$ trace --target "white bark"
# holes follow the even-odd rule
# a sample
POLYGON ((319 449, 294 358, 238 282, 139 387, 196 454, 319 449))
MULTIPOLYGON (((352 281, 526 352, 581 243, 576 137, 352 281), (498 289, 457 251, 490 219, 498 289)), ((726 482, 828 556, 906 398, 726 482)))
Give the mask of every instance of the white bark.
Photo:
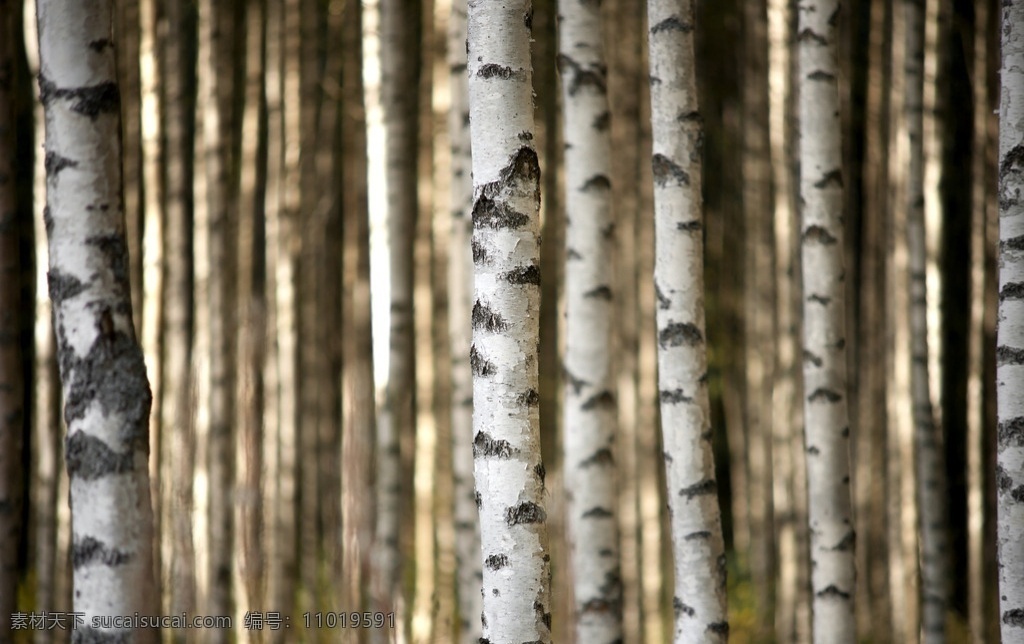
POLYGON ((622 639, 622 587, 620 571, 616 455, 617 413, 616 376, 613 367, 613 266, 610 261, 615 242, 611 195, 610 115, 607 93, 607 77, 599 5, 583 0, 559 1, 559 65, 564 111, 566 194, 566 267, 565 432, 566 491, 576 639, 581 642, 614 642, 622 639))
POLYGON ((472 333, 470 322, 473 290, 472 235, 472 188, 466 44, 466 1, 459 0, 453 3, 448 25, 448 56, 450 67, 450 84, 449 133, 451 144, 451 230, 448 271, 449 329, 452 377, 452 458, 457 588, 460 641, 464 644, 475 644, 480 636, 481 591, 482 573, 479 519, 474 500, 473 461, 473 385, 469 359, 472 333))
POLYGON ((798 43, 800 202, 802 206, 802 264, 803 284, 805 413, 808 484, 808 516, 811 538, 813 633, 815 642, 855 642, 854 601, 854 533, 851 506, 848 409, 845 340, 845 297, 843 259, 842 187, 836 22, 840 6, 836 0, 801 0, 798 7, 798 43))
POLYGON ((698 109, 694 47, 694 4, 688 0, 648 0, 655 221, 655 285, 657 302, 659 388, 667 490, 675 566, 674 610, 675 616, 674 641, 678 644, 685 642, 725 642, 728 636, 725 558, 712 450, 707 375, 703 269, 703 217, 701 188, 703 123, 698 109))
POLYGON ((74 610, 83 613, 87 625, 75 637, 96 640, 119 636, 147 642, 156 631, 95 632, 89 624, 93 616, 155 614, 151 557, 152 520, 147 462, 149 453, 148 422, 151 400, 142 353, 132 326, 126 242, 120 191, 119 102, 112 34, 112 4, 106 0, 67 2, 44 0, 38 6, 41 69, 39 81, 46 122, 47 218, 50 265, 49 277, 67 422, 66 463, 70 477, 73 526, 74 610))
POLYGON ((538 369, 540 284, 539 211, 539 164, 532 142, 534 134, 530 48, 532 13, 530 0, 513 0, 504 4, 474 0, 468 6, 468 65, 474 192, 472 244, 475 270, 475 299, 472 312, 473 342, 470 354, 473 373, 475 470, 483 556, 482 642, 550 642, 550 566, 547 554, 547 516, 544 499, 544 467, 540 459, 538 369))
POLYGON ((1002 641, 1007 644, 1024 642, 1024 394, 1024 248, 1024 69, 1024 1, 1004 0, 1002 8, 1002 53, 999 152, 999 232, 1000 236, 999 311, 997 320, 996 383, 998 429, 996 482, 997 488, 1000 616, 1002 641))

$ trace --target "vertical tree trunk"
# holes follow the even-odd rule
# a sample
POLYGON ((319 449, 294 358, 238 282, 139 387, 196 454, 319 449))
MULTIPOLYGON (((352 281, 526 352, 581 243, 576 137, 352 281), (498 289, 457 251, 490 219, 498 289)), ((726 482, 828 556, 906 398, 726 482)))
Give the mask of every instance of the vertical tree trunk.
POLYGON ((18 550, 23 535, 22 508, 22 446, 25 424, 23 366, 21 344, 21 259, 15 177, 15 90, 14 67, 16 18, 22 14, 11 0, 0 0, 0 637, 11 640, 11 614, 15 611, 18 585, 18 550))
POLYGON ((540 284, 539 193, 540 169, 532 142, 534 135, 530 49, 532 12, 529 0, 517 0, 503 5, 473 0, 468 5, 468 80, 471 121, 477 124, 471 131, 474 187, 473 248, 475 282, 470 359, 474 377, 474 451, 477 504, 480 512, 483 567, 482 638, 495 642, 551 641, 550 568, 547 552, 547 513, 544 507, 544 467, 541 461, 539 427, 538 360, 540 284))
POLYGON ((946 563, 948 540, 946 524, 945 469, 941 432, 935 420, 929 389, 925 228, 924 213, 924 141, 923 120, 924 98, 924 8, 920 2, 909 0, 904 1, 906 50, 904 106, 910 156, 906 197, 911 339, 911 398, 915 431, 914 440, 916 456, 920 539, 920 582, 923 641, 939 643, 945 641, 946 608, 948 601, 949 568, 946 563))
POLYGON ((800 200, 802 205, 802 260, 803 286, 805 413, 813 606, 813 635, 816 642, 855 642, 854 601, 854 534, 851 509, 845 337, 845 295, 843 265, 844 234, 842 220, 843 188, 840 137, 836 21, 840 7, 835 0, 801 0, 798 7, 800 200))
POLYGON ((482 578, 479 517, 474 502, 473 457, 473 384, 470 363, 472 297, 473 293, 473 257, 471 249, 472 225, 472 174, 466 47, 466 1, 453 2, 448 28, 448 54, 451 72, 450 81, 449 135, 451 143, 451 234, 449 239, 448 288, 452 394, 452 459, 457 587, 460 643, 473 644, 480 638, 481 588, 482 578))
POLYGON ((71 481, 71 504, 74 517, 72 557, 76 611, 83 613, 87 624, 78 631, 85 639, 119 637, 149 642, 156 633, 152 630, 92 628, 93 616, 156 614, 151 558, 152 519, 148 470, 148 417, 151 399, 142 352, 132 324, 123 212, 120 193, 119 102, 112 37, 113 6, 102 0, 82 3, 39 2, 38 15, 41 66, 40 92, 46 115, 47 223, 50 257, 49 284, 54 313, 67 424, 66 463, 71 481))
POLYGON ((703 124, 698 105, 694 48, 694 4, 688 1, 648 0, 653 146, 652 164, 655 189, 655 262, 654 281, 657 298, 658 356, 660 402, 668 501, 674 558, 675 584, 673 607, 675 615, 674 642, 725 642, 728 636, 725 558, 711 441, 704 305, 702 165, 701 155, 703 124))
MULTIPOLYGON (((142 199, 143 195, 140 75, 140 33, 139 26, 140 0, 127 0, 116 4, 116 30, 118 45, 117 58, 118 74, 121 85, 122 107, 122 122, 123 188, 131 282, 133 311, 141 313, 143 300, 142 245, 143 223, 142 199)), ((135 315, 136 334, 141 336, 142 315, 135 315)))
POLYGON ((1002 641, 1008 644, 1024 642, 1024 496, 1024 381, 1024 203, 1020 200, 1024 187, 1024 85, 1024 2, 1004 0, 1002 8, 1002 49, 999 157, 1000 250, 998 331, 996 356, 998 421, 997 465, 1000 614, 1002 641))
POLYGON ((617 498, 617 388, 615 383, 613 329, 613 267, 609 260, 615 245, 615 219, 611 207, 610 114, 607 93, 607 77, 599 5, 574 0, 562 0, 559 4, 559 64, 564 112, 566 192, 566 323, 564 427, 565 435, 565 481, 576 638, 582 642, 614 642, 622 639, 622 595, 617 498))

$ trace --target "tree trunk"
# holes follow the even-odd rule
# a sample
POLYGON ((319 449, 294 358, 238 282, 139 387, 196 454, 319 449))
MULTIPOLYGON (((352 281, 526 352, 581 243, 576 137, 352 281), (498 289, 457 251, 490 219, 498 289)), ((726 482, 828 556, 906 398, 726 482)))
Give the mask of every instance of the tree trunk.
POLYGON ((49 287, 53 303, 67 424, 66 463, 70 478, 73 525, 74 610, 84 614, 85 623, 78 635, 90 638, 122 637, 150 642, 156 631, 92 627, 92 617, 157 613, 152 576, 152 520, 148 469, 150 394, 143 357, 132 323, 124 221, 120 192, 119 103, 112 37, 113 6, 107 1, 77 3, 40 1, 38 11, 41 68, 40 90, 46 116, 47 222, 50 257, 49 287))
POLYGON ((18 551, 23 532, 22 511, 22 446, 25 424, 23 367, 21 343, 21 278, 22 264, 21 260, 15 175, 15 103, 14 60, 16 19, 21 13, 12 1, 0 1, 0 637, 11 638, 11 614, 15 611, 19 576, 18 551))
POLYGON ((812 571, 813 615, 813 636, 816 642, 855 642, 854 599, 854 534, 851 508, 845 336, 845 295, 843 265, 844 234, 842 220, 843 188, 840 137, 836 19, 840 8, 835 0, 800 0, 798 37, 800 200, 802 207, 802 260, 803 286, 805 414, 812 571))
POLYGON ((539 191, 540 170, 533 145, 532 66, 530 59, 531 7, 529 0, 517 0, 503 5, 472 0, 468 8, 469 103, 472 122, 480 124, 471 131, 474 187, 473 248, 475 283, 470 357, 474 378, 474 451, 477 506, 480 512, 483 565, 482 638, 495 642, 551 641, 550 568, 547 552, 547 515, 544 505, 544 467, 541 461, 539 428, 538 359, 540 286, 539 191))
POLYGON ((607 77, 599 5, 574 0, 563 0, 559 5, 559 57, 564 112, 566 195, 566 323, 564 427, 565 431, 565 480, 572 583, 574 587, 574 629, 578 642, 613 642, 622 639, 622 603, 617 496, 617 390, 613 336, 613 267, 609 260, 615 245, 614 215, 611 208, 610 116, 607 93, 607 77))
POLYGON ((674 611, 675 615, 674 642, 725 642, 728 636, 725 558, 711 441, 712 437, 707 386, 703 266, 702 146, 703 125, 698 106, 693 32, 695 28, 693 3, 686 1, 649 0, 648 5, 650 49, 656 251, 654 281, 658 304, 657 314, 659 385, 667 492, 675 563, 674 611))
POLYGON ((911 398, 915 431, 914 438, 916 457, 920 539, 920 583, 923 641, 939 643, 945 641, 946 609, 948 601, 949 567, 946 562, 948 543, 946 524, 945 468, 941 431, 936 423, 929 388, 928 349, 928 326, 924 205, 924 133, 923 129, 924 89, 924 38, 925 34, 924 7, 916 0, 904 2, 906 50, 904 107, 910 156, 906 197, 911 351, 910 349, 911 398))
POLYGON ((1002 9, 1002 50, 999 152, 1000 255, 999 282, 999 309, 996 358, 998 419, 997 463, 1000 612, 1002 640, 1007 644, 1024 642, 1024 496, 1024 407, 1021 393, 1024 389, 1024 206, 1020 196, 1024 188, 1024 80, 1024 2, 1004 1, 1002 9))
POLYGON ((449 133, 451 144, 451 235, 449 239, 448 288, 452 394, 452 463, 458 609, 460 641, 464 644, 475 644, 480 637, 481 587, 482 574, 479 518, 474 500, 473 461, 473 382, 470 366, 471 318, 473 287, 473 258, 470 244, 472 235, 472 187, 466 44, 466 2, 462 0, 453 4, 448 27, 448 54, 451 72, 450 83, 449 133))

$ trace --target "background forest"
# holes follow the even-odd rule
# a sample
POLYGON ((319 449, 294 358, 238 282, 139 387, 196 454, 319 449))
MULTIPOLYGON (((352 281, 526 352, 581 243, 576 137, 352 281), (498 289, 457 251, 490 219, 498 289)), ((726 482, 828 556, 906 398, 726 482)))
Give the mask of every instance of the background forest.
MULTIPOLYGON (((466 95, 465 3, 458 0, 119 0, 113 4, 124 213, 131 314, 152 394, 149 457, 159 615, 233 616, 233 629, 164 629, 164 641, 380 641, 386 630, 316 623, 318 612, 394 611, 397 641, 450 642, 479 637, 480 552, 472 500, 473 454, 499 449, 472 443, 470 363, 469 244, 469 111, 466 95), (252 611, 290 618, 291 629, 252 628, 252 611)), ((1000 642, 996 534, 997 156, 1001 5, 997 0, 860 0, 844 4, 834 24, 837 45, 850 467, 849 487, 856 539, 855 637, 864 642, 917 642, 930 598, 921 538, 914 414, 934 418, 945 565, 940 619, 951 642, 1000 642), (908 80, 921 79, 921 158, 912 163, 913 115, 904 102, 908 80), (921 9, 922 68, 909 65, 907 5, 921 9), (923 207, 924 243, 918 256, 908 242, 909 202, 923 207), (911 395, 914 365, 927 367, 924 389, 911 395), (925 326, 912 325, 911 303, 926 305, 925 326)), ((703 224, 708 396, 728 579, 728 633, 733 642, 811 642, 812 597, 805 446, 797 111, 798 9, 787 0, 693 2, 697 93, 703 125, 703 224)), ((609 239, 611 406, 615 427, 617 549, 621 557, 619 605, 623 642, 670 642, 677 614, 659 394, 654 198, 651 84, 647 7, 637 0, 600 1, 605 66, 588 82, 560 50, 556 0, 534 0, 531 15, 535 131, 531 139, 540 165, 539 385, 536 389, 552 587, 548 618, 552 641, 578 641, 579 581, 571 572, 567 511, 574 489, 565 454, 574 376, 562 366, 567 344, 579 337, 565 319, 571 226, 566 78, 597 84, 609 102, 602 127, 611 139, 609 239)), ((63 405, 48 269, 46 186, 58 160, 43 152, 44 121, 35 2, 0 0, 0 394, 0 642, 70 641, 67 629, 12 629, 12 614, 72 612, 72 575, 88 552, 73 544, 63 405)))

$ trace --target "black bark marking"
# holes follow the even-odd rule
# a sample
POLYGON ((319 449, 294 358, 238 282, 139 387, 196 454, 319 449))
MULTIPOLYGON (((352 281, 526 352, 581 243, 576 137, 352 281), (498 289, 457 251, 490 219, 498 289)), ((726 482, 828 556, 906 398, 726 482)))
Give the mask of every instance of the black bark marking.
POLYGON ((836 244, 838 240, 823 227, 818 225, 810 225, 804 232, 802 236, 803 242, 815 242, 824 245, 832 245, 836 244))
POLYGON ((807 453, 811 455, 819 455, 820 453, 820 449, 816 446, 812 445, 812 446, 807 447, 807 453))
POLYGON ((676 389, 674 390, 662 390, 659 392, 659 396, 662 403, 668 404, 691 403, 693 402, 692 397, 685 395, 682 389, 676 389))
POLYGON ((49 206, 44 206, 43 213, 43 219, 46 232, 48 236, 53 234, 54 226, 54 221, 51 214, 49 206))
POLYGON ((717 493, 717 482, 713 479, 706 479, 698 483, 681 489, 678 494, 689 501, 698 496, 712 495, 717 493))
POLYGON ((808 397, 808 401, 813 403, 822 400, 830 403, 834 403, 842 400, 842 395, 832 390, 825 388, 816 388, 808 397))
POLYGON ((614 516, 613 512, 603 507, 598 506, 590 509, 583 513, 582 518, 610 518, 614 516))
POLYGON ((518 267, 503 274, 501 277, 511 284, 520 285, 531 285, 540 286, 540 273, 539 268, 535 265, 531 265, 524 267, 518 267))
POLYGON ((81 281, 74 276, 65 274, 56 269, 52 269, 47 273, 49 295, 55 309, 59 309, 64 301, 67 299, 75 297, 85 291, 86 287, 81 281))
POLYGON ((527 142, 532 141, 534 137, 533 133, 524 130, 517 135, 518 139, 523 142, 527 142))
POLYGON ((813 184, 814 187, 820 189, 831 186, 835 186, 841 188, 843 187, 842 173, 840 169, 834 169, 824 174, 821 179, 813 184))
POLYGON ((1024 485, 1018 486, 1011 491, 1010 495, 1014 502, 1019 503, 1024 502, 1024 485))
POLYGON ((477 71, 477 76, 484 79, 499 78, 503 80, 508 80, 514 77, 516 73, 511 67, 499 65, 494 63, 488 63, 481 66, 477 71))
POLYGON ((539 405, 540 399, 538 392, 534 389, 529 389, 524 393, 517 396, 517 403, 529 407, 534 407, 539 405))
POLYGON ((538 463, 534 468, 534 474, 538 477, 543 487, 546 477, 546 469, 542 463, 538 463))
POLYGON ((690 185, 690 177, 680 166, 672 161, 667 157, 659 153, 652 156, 652 168, 654 179, 656 184, 663 187, 667 185, 670 181, 674 181, 677 186, 690 185))
POLYGON ((662 80, 658 77, 651 75, 649 75, 649 82, 650 86, 653 86, 662 84, 662 80))
POLYGON ((686 604, 678 597, 673 597, 673 608, 675 615, 678 618, 682 613, 692 618, 695 614, 695 610, 686 604))
POLYGON ((710 531, 702 530, 703 531, 698 531, 687 534, 684 537, 684 541, 703 540, 710 539, 712 535, 710 531))
POLYGON ((473 445, 474 457, 495 457, 501 459, 505 459, 510 458, 515 451, 507 440, 495 439, 487 432, 480 432, 476 434, 473 445))
POLYGON ((1024 299, 1024 283, 1015 282, 1017 283, 1007 283, 1001 290, 999 296, 1000 301, 1024 299))
POLYGON ((77 569, 83 566, 96 563, 111 567, 125 564, 133 558, 131 554, 108 546, 102 542, 89 536, 80 539, 76 539, 72 545, 71 559, 73 568, 77 569))
MULTIPOLYGON (((534 610, 548 629, 550 630, 551 624, 551 614, 547 611, 545 607, 541 602, 535 601, 533 605, 534 610)), ((532 644, 529 642, 524 642, 521 644, 532 644)), ((543 643, 538 641, 538 644, 543 644, 543 643)))
POLYGON ((683 33, 689 33, 693 31, 693 25, 682 20, 678 16, 674 15, 663 20, 651 28, 650 33, 653 34, 670 31, 679 31, 683 33))
POLYGON ((470 353, 470 361, 472 371, 475 375, 485 377, 494 375, 497 371, 494 364, 481 356, 473 344, 470 353))
POLYGON ((538 157, 536 151, 529 147, 520 147, 499 174, 500 180, 504 182, 511 181, 519 181, 536 185, 540 178, 540 171, 538 157))
POLYGON ((849 600, 851 596, 848 592, 844 592, 834 585, 831 584, 824 589, 815 593, 818 598, 827 598, 832 597, 844 600, 849 600))
POLYGON ((602 132, 607 131, 610 126, 611 115, 609 111, 605 111, 598 115, 593 121, 592 126, 596 131, 602 132))
POLYGON ((1005 179, 1005 175, 1012 171, 1024 166, 1024 145, 1016 145, 1007 152, 1000 163, 999 174, 1000 180, 1005 179))
POLYGON ((836 79, 835 75, 821 70, 816 70, 806 76, 807 79, 813 81, 819 81, 834 82, 836 79))
POLYGON ((614 456, 612 452, 609 448, 600 448, 590 456, 579 463, 579 468, 588 468, 595 465, 602 466, 614 464, 614 456))
POLYGON ((609 390, 604 390, 592 396, 580 406, 582 410, 592 410, 599 409, 612 410, 616 409, 617 405, 615 396, 609 390))
POLYGON ((66 440, 65 460, 69 475, 72 479, 76 477, 86 480, 94 480, 106 476, 134 471, 134 456, 133 452, 123 453, 118 453, 114 451, 105 443, 97 437, 78 431, 66 440))
POLYGON ((583 258, 581 254, 573 248, 569 248, 567 251, 567 260, 578 260, 583 258))
POLYGON ((580 610, 580 614, 593 613, 608 613, 618 609, 618 602, 599 597, 593 597, 584 602, 580 610))
POLYGON ((669 308, 672 302, 665 296, 661 290, 659 285, 655 282, 655 290, 659 308, 664 310, 669 308))
POLYGON ((831 548, 832 551, 838 551, 842 552, 851 550, 855 547, 856 536, 854 531, 852 530, 846 533, 836 545, 831 548))
POLYGON ((606 285, 602 285, 588 291, 583 294, 583 298, 591 298, 600 299, 608 301, 612 301, 612 292, 610 287, 606 285))
POLYGON ((1005 611, 1002 615, 1002 622, 1007 625, 1020 628, 1024 627, 1024 609, 1018 608, 1005 611))
POLYGON ((524 15, 523 21, 526 28, 532 32, 533 9, 531 5, 531 7, 524 15))
MULTIPOLYGON (((127 291, 129 276, 128 253, 124 237, 118 234, 91 236, 84 241, 87 245, 95 247, 104 255, 113 274, 116 283, 127 291)), ((130 314, 130 310, 122 313, 130 314)))
POLYGON ((474 502, 478 510, 481 509, 482 505, 482 498, 481 494, 477 491, 475 491, 474 494, 474 502))
POLYGON ((54 152, 47 151, 45 155, 44 165, 47 176, 55 177, 63 170, 67 168, 73 168, 78 166, 78 162, 60 155, 54 152))
POLYGON ((450 72, 455 75, 461 75, 467 71, 467 63, 455 63, 450 65, 450 72))
POLYGON ((67 346, 63 338, 59 338, 59 352, 62 357, 62 373, 65 380, 70 380, 65 406, 65 419, 69 426, 73 421, 84 417, 87 409, 94 401, 99 403, 105 415, 119 415, 123 420, 120 440, 141 441, 144 445, 148 435, 148 420, 152 397, 147 377, 144 359, 138 344, 124 332, 116 331, 95 341, 86 356, 79 358, 73 355, 73 350, 67 346))
POLYGON ((1013 484, 1013 479, 1004 471, 1006 470, 997 464, 996 469, 996 484, 999 491, 1004 492, 1010 489, 1013 484))
POLYGON ((91 86, 84 86, 70 89, 58 87, 40 73, 39 78, 41 104, 48 106, 54 99, 67 99, 72 101, 71 110, 95 120, 100 114, 109 113, 117 113, 120 109, 120 99, 118 85, 113 82, 106 82, 91 86))
POLYGON ((472 325, 473 329, 483 329, 495 333, 503 331, 508 328, 507 322, 496 312, 478 299, 474 304, 471 315, 472 325))
POLYGON ((113 47, 113 43, 110 39, 106 38, 99 39, 93 40, 88 43, 88 47, 97 53, 101 53, 107 47, 113 47))
POLYGON ((1005 447, 1017 447, 1024 446, 1024 417, 1018 417, 998 423, 997 433, 997 437, 999 445, 1005 447))
POLYGON ((472 216, 474 226, 481 228, 502 229, 515 230, 527 225, 530 221, 530 217, 513 209, 501 201, 497 201, 485 194, 481 194, 473 205, 472 216))
POLYGON ((573 393, 578 395, 583 387, 589 384, 587 381, 576 377, 569 371, 567 367, 563 365, 563 373, 568 383, 573 389, 573 393))
POLYGON ((816 33, 809 28, 806 28, 798 34, 797 39, 798 42, 811 41, 821 46, 827 46, 828 42, 826 38, 816 33))
POLYGON ((471 245, 472 257, 475 264, 486 264, 489 259, 489 254, 483 243, 476 240, 472 240, 471 245))
POLYGON ((1000 242, 1000 249, 1003 251, 1024 251, 1024 235, 1020 235, 1000 242))
POLYGON ((712 622, 707 625, 706 630, 713 633, 718 635, 727 636, 729 633, 730 628, 728 622, 723 621, 719 622, 712 622))
POLYGON ((495 571, 505 567, 509 564, 509 560, 506 554, 493 554, 486 557, 484 564, 488 569, 495 571))
POLYGON ((679 346, 684 345, 691 346, 695 346, 703 342, 703 337, 701 332, 696 325, 689 323, 669 323, 659 334, 659 344, 662 348, 679 346))
POLYGON ((601 95, 605 94, 607 90, 606 83, 607 67, 603 65, 593 65, 585 68, 570 57, 564 54, 558 54, 556 61, 558 70, 561 74, 570 76, 568 91, 569 95, 574 96, 585 87, 590 87, 594 89, 601 95))
POLYGON ((678 222, 676 225, 677 230, 688 232, 700 232, 702 229, 702 224, 700 220, 692 220, 685 222, 678 222))
POLYGON ((827 306, 831 302, 831 298, 821 295, 817 294, 813 294, 807 297, 808 301, 817 303, 823 306, 827 306))
POLYGON ((823 360, 818 356, 812 352, 805 349, 803 352, 804 361, 812 363, 815 367, 821 367, 823 364, 823 360))
POLYGON ((547 517, 545 510, 540 506, 530 501, 525 501, 506 509, 505 514, 505 518, 506 524, 510 527, 522 524, 543 523, 547 517))
POLYGON ((592 190, 606 190, 611 188, 611 182, 607 175, 601 174, 597 174, 586 180, 580 188, 580 191, 585 192, 592 190))

